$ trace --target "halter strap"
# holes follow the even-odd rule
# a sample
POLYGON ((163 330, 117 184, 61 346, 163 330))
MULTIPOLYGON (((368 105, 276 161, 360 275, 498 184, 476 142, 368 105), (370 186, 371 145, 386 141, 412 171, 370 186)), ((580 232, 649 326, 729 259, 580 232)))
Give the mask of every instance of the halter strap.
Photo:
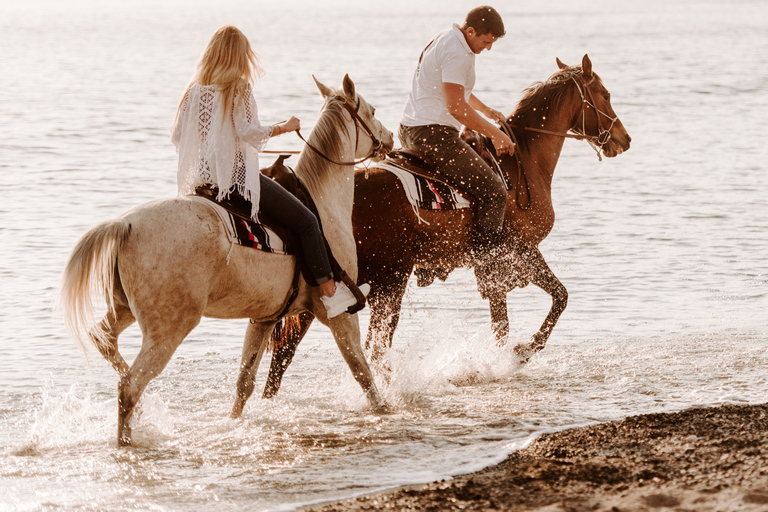
POLYGON ((592 93, 587 87, 595 80, 595 76, 593 72, 592 79, 588 82, 580 84, 575 75, 571 78, 574 82, 581 97, 582 101, 581 113, 582 123, 581 134, 576 127, 570 129, 582 136, 595 151, 600 161, 603 161, 600 152, 605 144, 607 144, 611 139, 610 131, 617 120, 618 116, 613 117, 613 118, 596 107, 592 93), (586 136, 586 110, 585 105, 591 106, 595 112, 598 131, 598 136, 586 136), (601 115, 611 120, 611 124, 607 129, 603 129, 601 121, 601 115))

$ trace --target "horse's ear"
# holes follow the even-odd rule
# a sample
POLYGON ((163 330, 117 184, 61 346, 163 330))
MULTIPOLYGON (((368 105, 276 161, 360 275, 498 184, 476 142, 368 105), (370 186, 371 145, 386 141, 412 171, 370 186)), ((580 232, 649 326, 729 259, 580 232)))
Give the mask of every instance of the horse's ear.
POLYGON ((592 76, 592 64, 587 54, 585 54, 582 61, 582 72, 584 76, 588 78, 592 76))
POLYGON ((315 81, 316 85, 323 96, 324 97, 328 97, 332 95, 333 91, 328 87, 318 81, 314 75, 312 75, 314 81, 315 81))
POLYGON ((347 73, 343 80, 343 89, 348 99, 355 101, 356 96, 355 91, 355 85, 347 73))
POLYGON ((559 58, 556 57, 556 61, 558 66, 560 70, 567 68, 568 66, 562 62, 559 58))

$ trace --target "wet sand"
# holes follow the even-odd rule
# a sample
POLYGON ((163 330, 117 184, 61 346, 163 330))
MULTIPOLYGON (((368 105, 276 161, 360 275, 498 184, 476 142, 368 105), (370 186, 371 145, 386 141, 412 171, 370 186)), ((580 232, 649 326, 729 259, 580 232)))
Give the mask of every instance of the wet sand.
POLYGON ((504 462, 481 471, 438 482, 402 488, 364 497, 302 509, 306 511, 356 511, 389 510, 439 511, 446 510, 481 511, 618 512, 627 511, 768 511, 768 404, 756 405, 728 405, 712 408, 695 408, 676 413, 655 414, 632 417, 619 421, 543 435, 532 442, 528 448, 512 454, 504 462))

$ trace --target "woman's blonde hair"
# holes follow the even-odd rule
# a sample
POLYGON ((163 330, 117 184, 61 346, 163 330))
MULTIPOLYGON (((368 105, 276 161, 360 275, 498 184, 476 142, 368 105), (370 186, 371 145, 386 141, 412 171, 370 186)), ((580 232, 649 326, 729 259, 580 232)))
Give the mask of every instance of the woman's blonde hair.
POLYGON ((184 95, 177 110, 177 118, 187 93, 194 82, 203 85, 216 85, 222 94, 224 109, 222 123, 226 120, 230 114, 236 94, 241 93, 247 84, 253 84, 265 73, 259 55, 254 52, 247 37, 237 27, 227 25, 219 28, 211 38, 197 65, 196 71, 191 83, 184 95))

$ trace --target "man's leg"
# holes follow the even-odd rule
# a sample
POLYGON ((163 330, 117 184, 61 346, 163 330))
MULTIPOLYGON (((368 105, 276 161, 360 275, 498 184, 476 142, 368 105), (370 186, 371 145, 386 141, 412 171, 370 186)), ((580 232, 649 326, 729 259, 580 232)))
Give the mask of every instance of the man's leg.
POLYGON ((400 126, 399 138, 403 147, 411 148, 421 153, 436 165, 439 172, 451 186, 471 194, 476 201, 476 206, 473 238, 473 254, 475 261, 475 273, 481 295, 486 298, 501 291, 498 286, 502 281, 501 273, 505 270, 502 257, 502 231, 507 195, 503 181, 479 156, 470 146, 459 137, 459 133, 455 128, 438 125, 414 127, 400 126))
POLYGON ((455 128, 441 125, 429 125, 416 127, 400 127, 399 137, 402 145, 407 148, 411 148, 423 154, 437 166, 439 172, 449 184, 461 191, 469 193, 476 200, 476 208, 474 226, 476 243, 479 248, 496 244, 500 241, 507 195, 503 181, 480 157, 470 146, 459 137, 459 133, 455 128))

